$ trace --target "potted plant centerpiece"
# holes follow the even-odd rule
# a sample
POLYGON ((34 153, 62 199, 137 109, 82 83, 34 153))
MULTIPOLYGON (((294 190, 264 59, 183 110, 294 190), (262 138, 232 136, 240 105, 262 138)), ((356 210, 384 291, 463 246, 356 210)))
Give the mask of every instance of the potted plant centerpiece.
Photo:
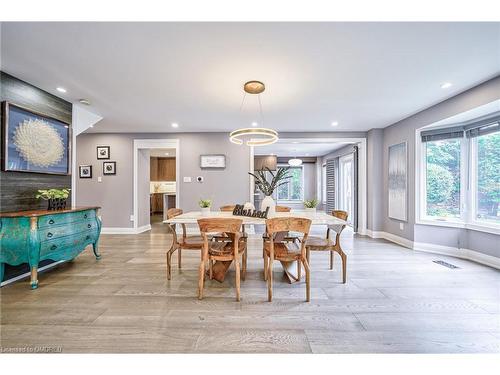
POLYGON ((61 210, 66 208, 67 199, 69 195, 71 189, 48 189, 44 190, 38 190, 36 197, 38 199, 48 200, 48 210, 61 210))
POLYGON ((305 200, 304 203, 304 207, 306 212, 312 212, 312 213, 316 212, 316 210, 318 203, 319 203, 317 199, 313 199, 309 200, 305 200))
POLYGON ((255 179, 255 183, 257 188, 266 196, 261 203, 260 211, 265 211, 269 206, 269 214, 274 215, 276 203, 272 197, 273 192, 280 186, 286 183, 291 176, 289 176, 289 167, 278 167, 276 174, 266 167, 266 170, 270 173, 271 177, 270 181, 267 180, 265 171, 257 171, 256 174, 249 172, 255 179))
POLYGON ((198 203, 201 209, 201 212, 202 216, 208 216, 209 212, 210 214, 210 209, 212 202, 212 200, 210 199, 200 199, 198 203))

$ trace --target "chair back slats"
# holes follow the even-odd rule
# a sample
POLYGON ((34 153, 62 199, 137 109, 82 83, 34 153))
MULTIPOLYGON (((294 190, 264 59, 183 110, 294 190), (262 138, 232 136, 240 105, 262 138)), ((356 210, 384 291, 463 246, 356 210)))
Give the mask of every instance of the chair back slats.
POLYGON ((291 231, 295 232, 299 232, 304 234, 308 234, 310 229, 311 224, 311 220, 306 218, 294 217, 289 217, 283 218, 277 217, 277 218, 266 219, 266 233, 273 234, 279 232, 287 232, 291 231))
POLYGON ((235 206, 236 205, 226 205, 222 206, 218 209, 222 212, 232 212, 234 210, 235 206))
POLYGON ((201 233, 212 233, 216 232, 233 233, 239 233, 242 225, 243 219, 227 218, 204 218, 202 219, 198 219, 198 223, 201 233))
POLYGON ((333 216, 345 221, 347 221, 348 216, 348 212, 341 210, 333 210, 331 214, 333 216))
POLYGON ((277 205, 276 207, 275 205, 275 212, 290 212, 291 210, 291 208, 286 206, 281 206, 277 205))
POLYGON ((184 213, 182 209, 175 208, 171 208, 167 210, 167 219, 171 219, 184 213))

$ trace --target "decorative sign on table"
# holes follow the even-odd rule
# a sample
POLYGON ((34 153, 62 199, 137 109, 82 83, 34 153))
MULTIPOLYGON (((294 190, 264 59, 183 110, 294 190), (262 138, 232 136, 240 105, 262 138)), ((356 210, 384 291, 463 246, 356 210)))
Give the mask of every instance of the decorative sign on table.
POLYGON ((225 155, 221 154, 217 154, 219 155, 200 155, 200 168, 209 169, 225 169, 226 165, 226 159, 225 155))
POLYGON ((69 124, 47 116, 26 109, 8 102, 2 102, 2 131, 4 139, 2 146, 3 161, 2 170, 7 171, 28 172, 65 175, 69 174, 69 124))
POLYGON ((245 209, 243 205, 239 205, 237 204, 234 209, 233 211, 233 215, 238 216, 243 216, 261 218, 266 219, 269 211, 269 206, 268 208, 267 206, 265 211, 261 211, 249 209, 245 209))

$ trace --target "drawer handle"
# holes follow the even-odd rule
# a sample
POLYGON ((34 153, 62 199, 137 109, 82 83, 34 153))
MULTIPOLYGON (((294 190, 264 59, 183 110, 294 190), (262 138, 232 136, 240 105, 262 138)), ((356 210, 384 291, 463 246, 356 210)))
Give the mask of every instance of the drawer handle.
POLYGON ((48 239, 49 237, 50 239, 53 235, 53 233, 49 232, 47 234, 48 239))
POLYGON ((52 245, 51 248, 51 250, 54 250, 58 247, 56 245, 52 245))
POLYGON ((90 224, 88 224, 87 227, 90 228, 93 226, 90 224))
POLYGON ((48 223, 50 224, 54 224, 54 220, 52 219, 50 219, 48 223))
POLYGON ((87 218, 89 216, 86 214, 84 214, 84 218, 87 218))
POLYGON ((88 240, 92 237, 89 235, 87 235, 86 238, 88 240))

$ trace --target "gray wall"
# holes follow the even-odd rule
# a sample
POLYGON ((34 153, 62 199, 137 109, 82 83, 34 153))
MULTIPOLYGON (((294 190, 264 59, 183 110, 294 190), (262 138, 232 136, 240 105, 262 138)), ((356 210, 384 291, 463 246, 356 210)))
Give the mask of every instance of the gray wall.
MULTIPOLYGON (((47 202, 38 200, 34 197, 38 189, 57 188, 71 188, 71 176, 52 175, 37 173, 13 172, 6 172, 0 171, 0 188, 1 192, 0 201, 0 211, 3 212, 23 210, 29 210, 47 207, 47 202)), ((5 73, 0 71, 0 101, 8 101, 33 111, 41 113, 69 124, 71 130, 72 114, 72 104, 66 101, 5 73)), ((71 144, 71 136, 69 141, 71 144)))
MULTIPOLYGON (((133 139, 179 139, 180 145, 179 159, 180 163, 180 172, 177 177, 180 182, 180 208, 186 211, 199 210, 197 203, 200 198, 212 198, 214 209, 222 205, 234 203, 243 203, 249 201, 249 178, 248 173, 250 162, 249 148, 232 144, 229 140, 227 133, 133 133, 119 134, 85 133, 77 136, 77 165, 86 164, 93 164, 94 178, 90 179, 77 179, 76 185, 77 193, 77 205, 85 205, 94 204, 102 207, 103 227, 128 228, 133 227, 130 217, 133 213, 133 139), (103 176, 103 183, 97 183, 97 176, 102 175, 102 161, 97 162, 96 155, 96 145, 111 145, 111 160, 117 162, 117 176, 103 176), (226 157, 226 170, 200 170, 199 161, 200 154, 216 154, 224 153, 226 157), (204 176, 204 183, 199 184, 195 181, 196 176, 204 176), (182 183, 184 176, 192 178, 193 182, 189 183, 182 183)), ((148 174, 147 181, 149 181, 149 164, 147 168, 148 174)))
MULTIPOLYGON (((415 130, 422 127, 494 101, 500 99, 500 76, 493 79, 449 99, 420 112, 388 127, 383 130, 383 169, 378 179, 373 176, 372 183, 369 183, 369 189, 381 183, 383 187, 382 197, 383 207, 383 231, 417 242, 434 243, 442 245, 456 247, 459 243, 461 247, 486 253, 491 255, 500 256, 500 247, 494 246, 500 236, 486 234, 464 229, 457 229, 415 224, 415 130), (388 146, 406 141, 408 146, 408 222, 404 222, 404 230, 399 229, 400 221, 388 217, 387 187, 388 163, 388 146)), ((368 137, 369 147, 376 149, 379 137, 368 137)), ((369 159, 369 164, 374 162, 369 159)), ((380 228, 378 222, 376 227, 380 228)))
POLYGON ((367 158, 368 162, 367 175, 367 228, 372 231, 383 231, 384 227, 383 206, 383 185, 382 181, 383 175, 383 129, 371 129, 367 135, 367 158))

